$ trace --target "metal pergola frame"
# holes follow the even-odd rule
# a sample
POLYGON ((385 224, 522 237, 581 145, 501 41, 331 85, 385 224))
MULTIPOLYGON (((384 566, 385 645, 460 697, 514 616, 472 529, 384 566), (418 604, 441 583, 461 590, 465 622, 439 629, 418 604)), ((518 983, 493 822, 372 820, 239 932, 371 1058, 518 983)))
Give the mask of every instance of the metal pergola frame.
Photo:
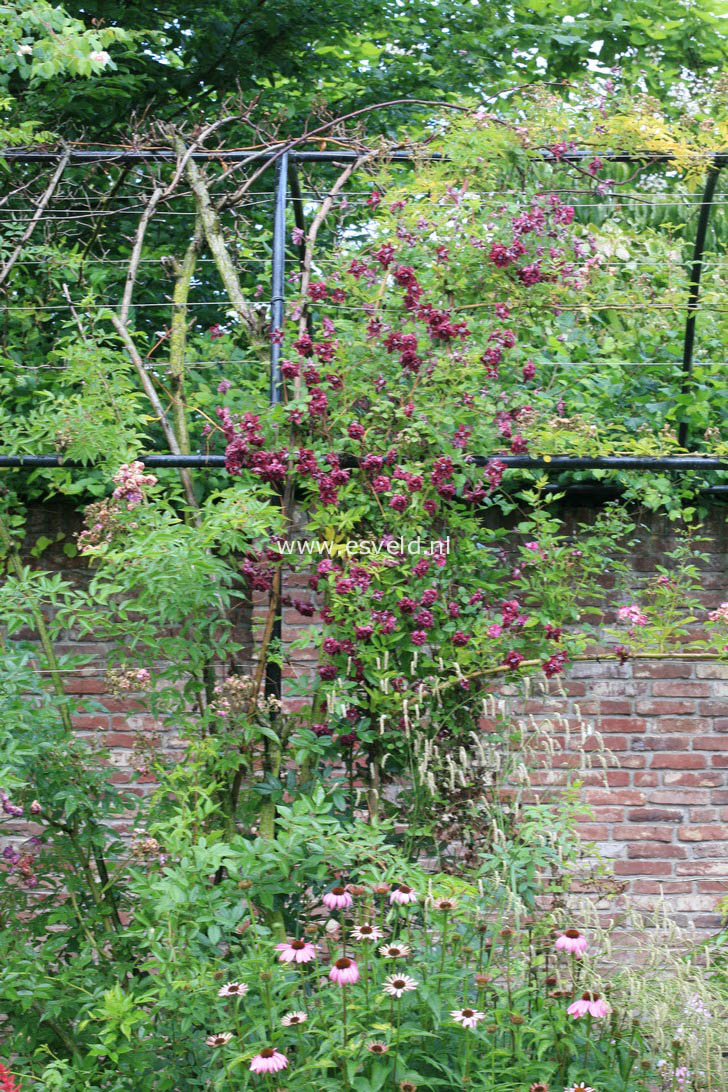
MULTIPOLYGON (((273 334, 282 329, 285 309, 285 258, 286 238, 285 221, 290 187, 297 226, 304 228, 301 194, 296 168, 299 163, 348 163, 357 161, 359 153, 353 150, 300 150, 295 142, 260 150, 200 150, 189 153, 197 162, 265 163, 276 168, 272 241, 271 330, 273 334)), ((606 457, 556 456, 549 458, 496 455, 506 467, 551 472, 574 470, 610 470, 675 471, 728 470, 728 459, 694 455, 663 457, 606 457)), ((728 152, 714 155, 707 170, 697 226, 689 278, 682 360, 681 394, 688 393, 692 372, 701 274, 710 215, 720 172, 728 163, 728 152)), ((165 162, 176 162, 176 155, 171 149, 70 149, 70 164, 165 162)), ((138 458, 147 466, 202 469, 224 466, 224 456, 151 453, 138 458)), ((57 455, 0 456, 0 468, 81 468, 89 465, 57 455)), ((0 158, 17 163, 56 163, 64 153, 60 151, 16 149, 0 149, 0 158)), ((280 370, 281 348, 274 337, 271 344, 269 400, 272 405, 281 402, 282 378, 280 370)), ((639 153, 599 153, 603 161, 622 163, 662 163, 671 161, 668 155, 646 151, 639 153)), ((592 151, 575 151, 556 157, 548 152, 537 153, 546 162, 580 162, 593 156, 592 151)), ((388 161, 411 163, 419 159, 407 150, 381 154, 388 161)), ((685 448, 688 439, 687 422, 679 423, 678 441, 685 448)), ((486 456, 473 456, 473 464, 481 466, 489 462, 486 456)), ((703 492, 724 492, 726 487, 713 485, 703 492)), ((435 152, 428 159, 437 160, 443 158, 435 152)))
MULTIPOLYGON (((285 294, 286 213, 290 188, 297 226, 304 228, 301 194, 296 168, 299 163, 352 163, 360 156, 355 150, 299 150, 295 142, 259 151, 230 150, 194 151, 190 157, 199 162, 258 163, 275 167, 274 208, 272 241, 271 330, 273 334, 283 329, 285 294)), ((728 459, 696 455, 660 457, 614 456, 591 457, 573 456, 534 457, 496 454, 490 457, 473 455, 471 465, 484 466, 494 457, 508 468, 554 473, 572 470, 700 471, 709 470, 728 470, 728 459)), ((728 152, 714 155, 706 172, 690 270, 682 361, 681 394, 687 394, 691 380, 702 267, 711 209, 720 172, 728 163, 728 152)), ((101 150, 71 149, 69 159, 70 164, 165 162, 176 162, 176 155, 172 150, 111 149, 101 150)), ((211 469, 225 467, 224 455, 174 455, 167 453, 151 453, 138 458, 147 467, 211 469)), ((12 456, 0 454, 0 468, 81 468, 90 465, 55 455, 12 456)), ((42 150, 0 149, 0 158, 17 163, 56 163, 64 152, 42 150)), ((269 398, 271 406, 280 403, 282 391, 281 347, 274 335, 271 343, 269 398)), ((623 486, 597 483, 577 483, 567 487, 549 485, 548 492, 569 492, 574 499, 600 491, 604 497, 620 495, 623 486)), ((600 153, 601 160, 620 163, 668 163, 670 156, 646 150, 642 153, 600 153)), ((280 665, 268 663, 266 677, 267 690, 280 697, 282 685, 280 665)), ((593 156, 593 152, 579 151, 556 157, 548 152, 536 153, 543 161, 578 162, 593 156)), ((419 158, 406 151, 382 153, 382 158, 398 162, 415 162, 419 158)), ((280 642, 282 631, 282 613, 279 601, 272 634, 280 642)), ((728 485, 713 485, 700 492, 728 496, 728 485)), ((679 424, 678 441, 685 448, 688 437, 687 422, 679 424)), ((436 154, 429 159, 442 159, 436 154)))

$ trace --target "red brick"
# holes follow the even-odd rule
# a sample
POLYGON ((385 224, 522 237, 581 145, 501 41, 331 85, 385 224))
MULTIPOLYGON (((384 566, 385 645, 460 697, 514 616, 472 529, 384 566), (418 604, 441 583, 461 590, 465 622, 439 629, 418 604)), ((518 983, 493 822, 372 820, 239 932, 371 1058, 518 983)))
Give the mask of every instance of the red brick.
POLYGON ((613 826, 612 836, 614 840, 631 842, 638 841, 672 842, 675 828, 669 826, 651 825, 641 825, 632 823, 613 826))
POLYGON ((697 861, 692 860, 675 864, 675 871, 677 875, 711 876, 716 877, 725 877, 728 882, 728 861, 724 860, 718 861, 706 861, 708 860, 697 861))
POLYGON ((645 720, 635 717, 630 716, 622 717, 609 717, 605 716, 600 719, 598 727, 602 734, 620 733, 635 734, 643 733, 646 729, 647 724, 645 720))
POLYGON ((64 688, 67 693, 76 694, 104 694, 108 685, 107 680, 103 677, 76 677, 64 679, 64 688))
POLYGON ((671 662, 662 663, 634 663, 633 672, 635 678, 670 679, 691 677, 693 670, 693 665, 689 663, 671 662))
POLYGON ((723 769, 728 768, 728 754, 713 754, 711 757, 711 765, 716 768, 723 769))
POLYGON ((591 823, 578 824, 577 828, 579 836, 585 840, 592 841, 605 841, 609 840, 609 826, 591 823))
POLYGON ((700 893, 728 894, 728 877, 723 880, 698 880, 696 884, 697 890, 700 893))
POLYGON ((639 786, 650 787, 657 786, 659 782, 658 775, 651 771, 637 771, 634 775, 634 785, 639 786))
POLYGON ((608 788, 596 789, 585 789, 583 796, 588 804, 595 805, 619 805, 634 806, 644 804, 646 800, 645 793, 632 789, 612 789, 608 788))
POLYGON ((656 789, 648 794, 650 803, 669 805, 699 805, 711 803, 711 789, 656 789))
POLYGON ((96 715, 76 715, 72 717, 72 722, 75 729, 82 731, 103 731, 108 729, 110 725, 110 717, 98 714, 96 715))
MULTIPOLYGON (((601 715, 610 716, 626 716, 632 713, 633 707, 631 702, 627 701, 608 699, 602 699, 599 703, 599 711, 601 715)), ((582 712, 586 708, 582 705, 582 712)))
POLYGON ((613 865, 613 870, 616 875, 633 876, 637 875, 654 876, 663 876, 671 873, 673 866, 671 862, 666 862, 654 860, 616 860, 613 865))
POLYGON ((684 772, 679 770, 673 771, 666 771, 663 776, 665 785, 676 785, 690 787, 704 787, 721 786, 724 782, 724 778, 720 774, 713 772, 707 772, 698 773, 684 772))
POLYGON ((689 752, 665 753, 656 753, 651 756, 651 767, 658 769, 693 770, 705 768, 707 765, 707 760, 704 754, 694 754, 689 752))
POLYGON ((682 826, 678 828, 678 837, 680 841, 688 841, 692 842, 707 841, 721 841, 728 840, 728 826, 716 824, 702 824, 704 825, 686 826, 682 826))
POLYGON ((698 663, 696 666, 696 674, 698 678, 711 679, 728 680, 728 664, 723 663, 719 664, 714 664, 698 663))
POLYGON ((609 769, 605 771, 601 768, 585 771, 581 776, 582 785, 589 786, 594 785, 603 787, 605 783, 609 786, 617 787, 628 786, 630 782, 630 776, 629 771, 609 769))
POLYGON ((699 703, 698 710, 702 716, 715 717, 723 717, 726 713, 726 700, 714 700, 712 701, 703 701, 699 703))
POLYGON ((593 807, 590 814, 586 813, 576 817, 576 821, 587 823, 591 821, 601 823, 620 822, 624 820, 624 807, 593 807))
POLYGON ((728 805, 728 789, 721 789, 717 790, 713 790, 710 796, 710 802, 720 805, 724 804, 728 805))
POLYGON ((632 741, 632 748, 636 751, 677 751, 681 752, 689 750, 692 739, 692 735, 665 735, 659 734, 659 721, 657 725, 658 731, 651 731, 644 736, 632 741))
POLYGON ((728 751, 728 735, 724 736, 709 735, 694 736, 693 743, 693 747, 698 750, 721 751, 728 751))
POLYGON ((692 882, 688 881, 672 881, 658 882, 651 880, 635 879, 631 885, 631 892, 635 894, 685 894, 691 892, 693 888, 692 882))
POLYGON ((641 843, 628 845, 627 855, 629 858, 636 859, 650 858, 657 859, 663 858, 668 859, 685 859, 688 855, 688 850, 684 847, 672 844, 659 844, 641 843))
POLYGON ((626 818, 631 822, 666 822, 675 820, 680 821, 684 819, 683 809, 651 808, 637 808, 629 811, 626 818))
POLYGON ((711 697, 711 686, 708 682, 685 681, 667 681, 655 681, 652 688, 652 692, 655 697, 711 697))
POLYGON ((688 701, 684 701, 661 699, 663 700, 645 700, 636 702, 636 711, 639 715, 650 716, 668 716, 689 715, 695 712, 695 704, 688 701))
POLYGON ((134 736, 130 734, 115 732, 109 732, 104 736, 103 743, 105 747, 116 747, 131 748, 134 744, 134 736))
POLYGON ((619 763, 622 767, 630 769, 638 769, 643 768, 646 764, 646 759, 644 755, 631 754, 625 753, 620 753, 619 763))

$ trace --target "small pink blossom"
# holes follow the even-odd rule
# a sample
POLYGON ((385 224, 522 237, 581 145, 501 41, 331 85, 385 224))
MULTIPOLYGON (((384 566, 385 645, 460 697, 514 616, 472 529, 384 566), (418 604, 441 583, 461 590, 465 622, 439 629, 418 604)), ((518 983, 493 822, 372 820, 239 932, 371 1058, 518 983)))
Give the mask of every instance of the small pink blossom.
POLYGON ((312 961, 316 956, 315 946, 310 942, 298 939, 288 942, 276 945, 276 950, 280 953, 278 961, 285 962, 306 963, 312 961))
POLYGON ((346 986, 356 983, 359 979, 359 972, 358 967, 355 961, 345 956, 335 961, 329 973, 330 980, 336 984, 342 986, 346 986))
POLYGON ((390 894, 389 899, 391 905, 395 904, 404 905, 416 902, 418 897, 416 893, 412 888, 405 884, 401 884, 396 886, 390 894))
POLYGON ((274 1048, 263 1048, 251 1061, 250 1066, 250 1070, 255 1073, 260 1073, 265 1074, 278 1072, 288 1067, 288 1060, 286 1056, 274 1048))
POLYGON ((567 1013, 577 1019, 585 1015, 589 1015, 594 1018, 604 1018, 611 1012, 611 1008, 605 1000, 601 999, 599 994, 591 992, 584 992, 581 998, 573 1002, 567 1009, 567 1013))
POLYGON ((636 625, 643 626, 648 624, 648 617, 642 612, 637 604, 631 604, 633 605, 620 607, 617 613, 618 619, 624 621, 628 621, 636 625))
POLYGON ((587 948, 587 941, 585 936, 575 929, 568 929, 558 938, 555 944, 556 951, 564 951, 580 957, 584 954, 587 948))
POLYGON ((328 909, 332 910, 349 909, 353 904, 353 899, 350 893, 343 887, 335 887, 324 895, 322 900, 324 904, 328 909))

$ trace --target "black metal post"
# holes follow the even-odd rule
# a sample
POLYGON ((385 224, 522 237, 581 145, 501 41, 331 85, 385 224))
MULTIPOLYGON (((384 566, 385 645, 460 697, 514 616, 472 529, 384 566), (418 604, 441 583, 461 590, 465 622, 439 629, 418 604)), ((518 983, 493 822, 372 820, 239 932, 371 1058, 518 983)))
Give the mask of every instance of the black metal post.
MULTIPOLYGON (((700 283, 707 232, 716 186, 721 169, 726 163, 726 156, 719 155, 715 157, 707 173, 696 232, 691 269, 683 349, 681 393, 684 397, 688 393, 691 379, 700 283)), ((688 423, 684 419, 679 422, 678 433, 678 442, 683 447, 687 447, 688 437, 688 423)))
POLYGON ((285 298, 285 279, 286 213, 288 178, 288 154, 284 153, 278 161, 276 174, 272 248, 271 344, 270 404, 275 405, 281 401, 282 391, 282 379, 280 369, 281 349, 280 338, 282 334, 285 298))
MULTIPOLYGON (((272 248, 271 344, 269 401, 271 405, 280 404, 282 397, 282 377, 280 368, 281 352, 280 340, 283 328, 285 300, 286 209, 288 185, 288 152, 284 153, 277 161, 276 172, 272 248)), ((272 631, 272 640, 280 653, 282 636, 282 570, 279 569, 272 595, 277 596, 272 631)), ((281 665, 268 659, 266 666, 266 692, 280 700, 282 693, 282 678, 281 665)))

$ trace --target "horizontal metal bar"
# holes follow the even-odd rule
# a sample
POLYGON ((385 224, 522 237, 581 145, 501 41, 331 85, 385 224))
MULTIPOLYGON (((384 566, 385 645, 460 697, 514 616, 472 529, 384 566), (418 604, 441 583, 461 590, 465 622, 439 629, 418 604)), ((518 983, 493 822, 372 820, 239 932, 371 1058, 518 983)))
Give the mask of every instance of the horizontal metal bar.
MULTIPOLYGON (((137 149, 106 149, 102 150, 78 149, 71 151, 70 162, 77 163, 116 162, 120 163, 175 162, 178 156, 172 150, 160 149, 141 150, 137 149)), ((285 144, 258 151, 217 149, 190 153, 195 161, 258 162, 277 158, 285 149, 285 144)), ((325 150, 311 151, 290 149, 289 158, 295 162, 354 162, 362 153, 351 150, 325 150)), ((54 162, 63 154, 63 150, 51 151, 12 149, 0 149, 0 157, 9 161, 32 163, 54 162)), ((645 151, 631 153, 613 152, 599 152, 598 156, 603 162, 632 163, 648 160, 658 163, 669 162, 673 157, 667 154, 645 151)), ((558 157, 546 151, 534 153, 542 160, 567 163, 591 159, 598 153, 589 150, 564 153, 558 157)), ((444 158, 437 152, 424 157, 405 151, 390 152, 383 151, 382 158, 404 162, 423 159, 438 160, 444 158)), ((728 158, 728 153, 711 154, 706 157, 718 162, 728 158)))
MULTIPOLYGON (((655 457, 649 456, 614 456, 592 457, 557 456, 536 458, 528 456, 503 455, 496 454, 489 456, 472 456, 471 465, 482 467, 496 459, 510 469, 539 470, 547 473, 568 471, 587 470, 695 471, 718 470, 728 471, 728 458, 695 455, 655 457)), ((225 466, 225 455, 199 455, 149 454, 138 456, 138 460, 148 467, 220 468, 225 466)), ((8 468, 59 467, 78 469, 87 469, 93 465, 54 454, 41 455, 0 455, 0 467, 8 468)), ((356 466, 358 460, 344 457, 341 464, 351 467, 356 466)))

